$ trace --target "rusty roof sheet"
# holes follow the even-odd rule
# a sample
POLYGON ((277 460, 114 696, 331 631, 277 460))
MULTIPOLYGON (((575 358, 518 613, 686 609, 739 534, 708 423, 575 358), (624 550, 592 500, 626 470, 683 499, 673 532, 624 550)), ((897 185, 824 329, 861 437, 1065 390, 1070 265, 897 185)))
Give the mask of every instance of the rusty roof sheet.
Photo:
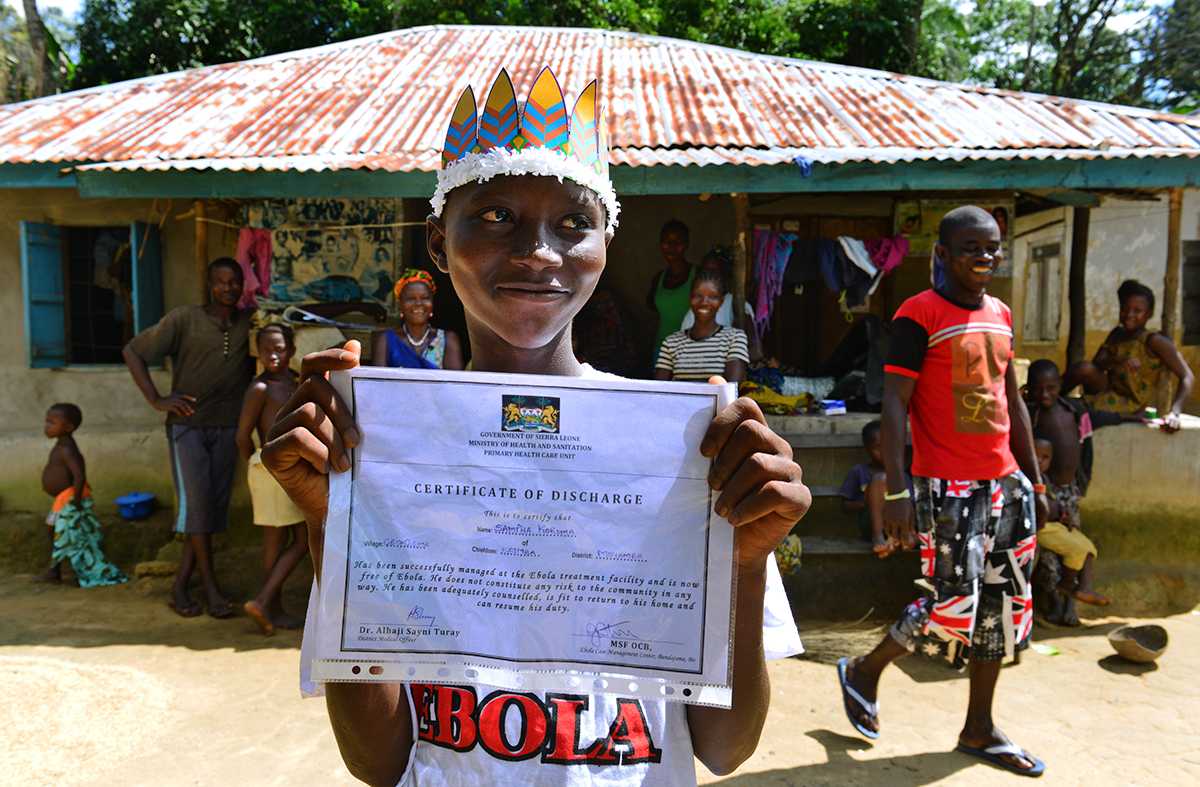
POLYGON ((552 66, 571 101, 590 79, 598 77, 608 118, 613 163, 635 166, 784 163, 802 155, 815 162, 1070 158, 1193 157, 1200 155, 1200 119, 1147 110, 948 83, 851 67, 765 56, 685 41, 603 30, 464 26, 436 26, 408 29, 312 49, 140 79, 0 107, 0 163, 107 162, 89 168, 133 170, 434 170, 454 100, 468 82, 482 96, 500 67, 507 68, 522 96, 543 64, 552 66))

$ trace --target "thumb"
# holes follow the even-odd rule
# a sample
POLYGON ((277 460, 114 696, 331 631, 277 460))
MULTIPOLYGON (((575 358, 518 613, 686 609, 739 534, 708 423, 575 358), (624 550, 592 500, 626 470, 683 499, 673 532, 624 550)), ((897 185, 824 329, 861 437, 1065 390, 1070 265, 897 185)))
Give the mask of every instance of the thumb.
POLYGON ((707 380, 708 384, 723 385, 727 382, 722 375, 713 375, 707 380))

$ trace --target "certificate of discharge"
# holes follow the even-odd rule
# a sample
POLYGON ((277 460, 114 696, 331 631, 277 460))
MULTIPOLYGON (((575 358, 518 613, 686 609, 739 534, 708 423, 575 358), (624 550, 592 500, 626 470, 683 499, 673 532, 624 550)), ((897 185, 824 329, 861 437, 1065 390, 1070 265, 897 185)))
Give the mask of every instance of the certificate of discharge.
POLYGON ((363 434, 348 472, 331 475, 313 677, 326 681, 409 681, 488 684, 511 689, 617 691, 676 701, 730 705, 733 529, 712 511, 715 498, 706 481, 711 462, 698 449, 713 416, 732 399, 732 386, 630 381, 599 375, 581 378, 362 368, 332 377, 363 434))

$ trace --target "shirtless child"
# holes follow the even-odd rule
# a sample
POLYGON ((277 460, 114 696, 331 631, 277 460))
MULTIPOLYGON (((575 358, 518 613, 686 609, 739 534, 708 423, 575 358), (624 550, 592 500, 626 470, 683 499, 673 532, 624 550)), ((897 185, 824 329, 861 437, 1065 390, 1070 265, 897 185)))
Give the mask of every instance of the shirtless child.
POLYGON ((1039 533, 1039 546, 1060 556, 1064 571, 1057 590, 1083 603, 1104 606, 1110 603, 1109 599, 1093 590, 1094 567, 1097 554, 1096 546, 1080 530, 1079 501, 1084 496, 1090 476, 1090 442, 1094 418, 1121 420, 1116 414, 1090 412, 1082 402, 1073 402, 1060 396, 1062 381, 1054 362, 1043 359, 1032 363, 1028 375, 1027 397, 1030 404, 1033 433, 1037 441, 1036 449, 1047 486, 1050 508, 1046 523, 1039 533))
POLYGON ((62 581, 62 563, 64 559, 71 561, 79 585, 84 588, 125 582, 128 578, 104 557, 101 547, 102 538, 99 523, 92 512, 90 487, 87 482, 85 462, 73 436, 83 420, 79 406, 68 403, 58 403, 51 406, 45 416, 44 435, 56 441, 42 474, 42 487, 54 500, 46 520, 51 548, 51 563, 46 572, 38 577, 37 581, 57 583, 62 581))
POLYGON ((283 612, 280 595, 284 582, 307 553, 307 532, 303 513, 298 509, 262 464, 259 451, 255 447, 252 435, 257 432, 259 446, 263 444, 281 406, 287 402, 297 388, 296 378, 288 366, 295 351, 292 330, 285 325, 271 324, 261 329, 257 336, 258 357, 265 371, 254 379, 245 396, 236 435, 239 452, 248 464, 248 483, 251 494, 255 524, 264 527, 263 550, 264 584, 256 597, 242 606, 266 636, 272 635, 276 627, 288 629, 300 628, 302 621, 283 612))
POLYGON ((43 491, 54 499, 46 520, 52 556, 50 566, 45 573, 37 577, 37 581, 57 583, 61 581, 61 561, 53 558, 55 534, 55 521, 59 512, 70 502, 80 506, 85 495, 90 494, 87 484, 84 459, 72 435, 81 422, 82 417, 80 409, 75 404, 59 403, 51 406, 45 416, 44 431, 45 437, 56 440, 42 474, 43 491))

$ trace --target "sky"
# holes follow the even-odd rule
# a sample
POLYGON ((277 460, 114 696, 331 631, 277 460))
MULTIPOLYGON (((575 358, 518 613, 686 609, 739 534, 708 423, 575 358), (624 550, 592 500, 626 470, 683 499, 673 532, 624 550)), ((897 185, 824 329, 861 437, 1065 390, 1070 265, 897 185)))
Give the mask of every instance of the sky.
MULTIPOLYGON (((84 0, 38 0, 38 8, 43 11, 47 8, 52 7, 57 7, 62 9, 68 18, 76 17, 82 8, 84 0)), ((17 9, 18 13, 22 12, 23 3, 19 0, 5 0, 7 4, 17 9)))

